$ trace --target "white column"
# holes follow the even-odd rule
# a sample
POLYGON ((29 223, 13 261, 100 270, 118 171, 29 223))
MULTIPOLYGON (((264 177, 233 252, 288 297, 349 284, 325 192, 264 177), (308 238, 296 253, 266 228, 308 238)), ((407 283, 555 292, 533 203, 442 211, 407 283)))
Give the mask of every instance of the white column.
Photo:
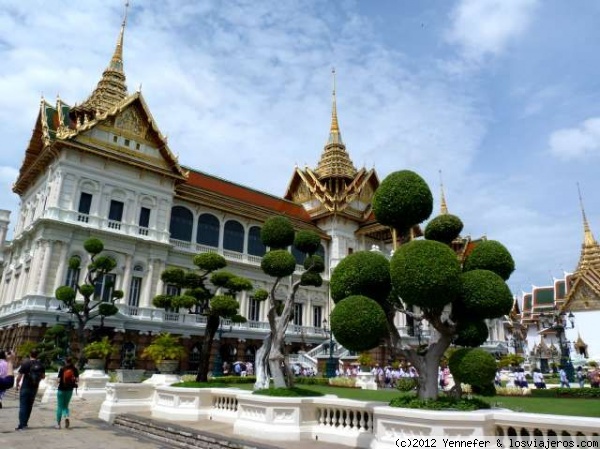
POLYGON ((54 284, 54 288, 53 291, 56 291, 57 288, 64 285, 66 268, 68 266, 68 262, 67 258, 68 254, 69 246, 66 242, 59 241, 58 243, 60 247, 60 257, 59 264, 57 268, 57 272, 54 284))
POLYGON ((53 251, 54 241, 45 241, 44 244, 45 249, 44 253, 44 257, 41 269, 40 280, 37 293, 39 295, 46 295, 46 284, 48 276, 48 272, 53 251))
POLYGON ((123 299, 120 301, 127 304, 128 300, 129 291, 131 284, 133 257, 128 253, 125 257, 125 267, 122 281, 121 282, 121 289, 124 294, 123 299))
MULTIPOLYGON (((38 240, 34 242, 35 248, 32 255, 32 261, 30 267, 29 273, 30 273, 28 285, 25 290, 33 292, 37 292, 39 283, 40 275, 40 271, 44 254, 44 250, 43 246, 42 241, 38 240)), ((22 297, 22 293, 23 287, 19 287, 15 297, 22 297)), ((25 274, 23 269, 21 275, 25 274)))
POLYGON ((151 302, 152 286, 154 274, 154 268, 155 260, 151 259, 148 262, 148 269, 147 276, 144 283, 144 290, 142 293, 142 298, 140 306, 143 307, 151 307, 151 302))

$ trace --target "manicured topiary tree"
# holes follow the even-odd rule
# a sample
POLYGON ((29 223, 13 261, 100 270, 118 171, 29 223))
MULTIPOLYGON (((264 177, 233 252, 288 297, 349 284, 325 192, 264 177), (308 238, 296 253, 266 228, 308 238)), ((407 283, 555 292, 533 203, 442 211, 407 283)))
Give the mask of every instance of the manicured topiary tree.
POLYGON ((359 295, 354 295, 348 297, 337 303, 330 316, 331 324, 331 329, 339 343, 346 348, 351 347, 353 351, 361 352, 375 347, 387 334, 385 313, 378 303, 368 297, 359 295), (360 340, 357 340, 357 335, 360 335, 360 340))
POLYGON ((461 384, 469 384, 475 393, 486 395, 492 395, 496 392, 493 383, 497 369, 497 363, 495 359, 491 354, 484 350, 479 348, 463 348, 454 352, 449 359, 449 368, 455 381, 454 392, 458 397, 462 393, 461 384))
POLYGON ((291 223, 286 217, 276 216, 267 219, 261 230, 261 242, 270 249, 262 258, 261 267, 264 273, 275 279, 269 291, 264 290, 255 294, 255 298, 267 299, 269 304, 267 316, 270 328, 270 333, 264 340, 256 355, 256 378, 255 389, 268 388, 270 384, 269 373, 273 379, 274 387, 279 388, 289 387, 293 385, 293 374, 285 367, 283 346, 286 329, 292 317, 295 295, 300 286, 320 286, 322 282, 321 274, 324 269, 324 262, 321 257, 315 254, 320 244, 320 236, 314 232, 306 230, 295 232, 291 223), (280 304, 275 296, 276 289, 282 281, 293 275, 296 269, 296 260, 288 249, 292 245, 302 253, 306 255, 303 266, 305 270, 299 278, 293 278, 291 286, 285 299, 280 304), (287 369, 287 377, 283 372, 287 369))
POLYGON ((211 348, 222 318, 230 319, 234 322, 244 322, 246 318, 238 314, 239 306, 236 296, 239 292, 252 290, 252 284, 248 279, 237 276, 223 269, 227 264, 224 257, 215 253, 202 253, 194 256, 192 261, 196 268, 194 271, 177 268, 168 268, 161 273, 161 278, 164 284, 177 287, 177 295, 162 294, 153 297, 153 305, 158 308, 185 310, 191 314, 200 314, 206 316, 206 324, 205 328, 196 380, 200 382, 207 382, 210 363, 211 348))
MULTIPOLYGON (((118 299, 123 298, 123 292, 119 290, 114 290, 112 285, 106 285, 105 275, 111 272, 116 266, 116 262, 111 256, 103 255, 104 245, 100 239, 90 238, 84 242, 83 247, 89 255, 90 261, 87 266, 87 272, 82 283, 77 285, 73 288, 69 286, 62 286, 56 289, 55 296, 62 304, 62 309, 72 314, 76 322, 75 328, 77 335, 79 353, 75 354, 79 361, 79 365, 83 366, 85 362, 85 357, 82 351, 87 342, 88 336, 85 330, 87 324, 98 318, 102 327, 105 318, 116 314, 118 310, 114 303, 118 299), (111 294, 106 298, 97 297, 97 286, 105 282, 104 288, 111 294)), ((69 269, 78 270, 82 260, 78 257, 72 257, 69 261, 69 269)))
MULTIPOLYGON (((512 296, 505 281, 514 269, 514 263, 507 249, 496 242, 480 242, 466 259, 464 263, 449 246, 462 230, 460 218, 444 214, 432 220, 426 229, 424 240, 412 240, 396 248, 388 266, 383 255, 370 252, 357 252, 345 258, 334 270, 330 281, 332 296, 338 307, 351 295, 363 295, 371 298, 380 306, 386 318, 388 337, 395 354, 408 360, 419 372, 418 396, 422 399, 432 399, 438 396, 437 380, 440 361, 451 342, 467 346, 479 346, 487 337, 487 327, 484 320, 499 317, 509 313, 512 306, 512 296), (397 312, 410 316, 417 322, 427 322, 431 333, 429 341, 414 348, 403 341, 394 323, 394 317, 397 312)), ((382 183, 373 198, 373 208, 377 221, 392 228, 395 243, 410 234, 410 230, 429 217, 432 210, 432 196, 426 183, 419 175, 408 170, 390 174, 382 183)), ((378 345, 363 337, 373 334, 371 313, 354 316, 354 339, 345 337, 344 346, 351 350, 365 350, 365 340, 374 346, 378 345)))

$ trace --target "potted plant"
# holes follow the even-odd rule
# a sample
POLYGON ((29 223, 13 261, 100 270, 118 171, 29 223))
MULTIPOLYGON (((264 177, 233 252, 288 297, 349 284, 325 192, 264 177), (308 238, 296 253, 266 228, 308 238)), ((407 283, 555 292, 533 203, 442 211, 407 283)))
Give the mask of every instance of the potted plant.
POLYGON ((363 352, 358 355, 357 362, 359 363, 361 371, 364 372, 368 372, 372 369, 371 368, 374 363, 373 358, 370 353, 366 352, 363 352))
POLYGON ((142 381, 145 373, 145 369, 136 369, 136 348, 134 344, 129 342, 124 345, 122 353, 121 368, 116 370, 116 378, 118 383, 138 383, 142 381))
POLYGON ((172 373, 178 368, 179 360, 185 353, 185 348, 180 342, 179 337, 174 336, 169 333, 161 333, 155 337, 150 345, 143 350, 142 357, 151 359, 154 362, 160 373, 172 373))
POLYGON ((113 351, 113 346, 107 336, 104 336, 101 340, 92 342, 84 346, 83 353, 88 360, 86 366, 90 369, 104 369, 105 360, 113 351))

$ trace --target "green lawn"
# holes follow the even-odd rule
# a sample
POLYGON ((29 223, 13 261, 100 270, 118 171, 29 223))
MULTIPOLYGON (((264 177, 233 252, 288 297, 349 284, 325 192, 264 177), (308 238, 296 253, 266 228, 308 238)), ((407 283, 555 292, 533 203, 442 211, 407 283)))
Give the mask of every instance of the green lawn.
MULTIPOLYGON (((495 396, 483 399, 492 405, 517 411, 534 413, 592 417, 600 417, 600 401, 596 399, 548 398, 536 398, 529 396, 495 396)), ((318 391, 324 394, 331 394, 343 398, 367 401, 378 401, 387 404, 393 398, 401 394, 396 390, 389 389, 385 390, 365 390, 353 388, 346 388, 311 385, 299 385, 300 387, 318 391)), ((244 389, 252 389, 252 384, 240 384, 234 386, 244 389)))

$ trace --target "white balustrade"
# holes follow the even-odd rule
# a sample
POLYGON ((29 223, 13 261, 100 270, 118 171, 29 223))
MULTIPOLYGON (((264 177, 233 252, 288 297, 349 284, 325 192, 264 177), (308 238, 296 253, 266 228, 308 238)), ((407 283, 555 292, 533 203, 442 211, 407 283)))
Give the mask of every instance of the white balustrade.
POLYGON ((108 384, 106 388, 106 398, 101 407, 99 418, 112 422, 116 414, 133 412, 148 413, 157 418, 175 421, 198 421, 206 419, 233 424, 234 433, 243 434, 249 431, 275 441, 327 441, 352 447, 380 449, 396 448, 396 441, 401 438, 428 437, 469 438, 488 436, 519 436, 525 438, 556 438, 560 440, 583 439, 600 436, 600 418, 577 417, 523 413, 495 409, 470 412, 417 410, 390 407, 381 403, 355 401, 329 396, 314 398, 283 398, 253 395, 251 391, 218 388, 202 389, 179 388, 146 384, 108 384))

